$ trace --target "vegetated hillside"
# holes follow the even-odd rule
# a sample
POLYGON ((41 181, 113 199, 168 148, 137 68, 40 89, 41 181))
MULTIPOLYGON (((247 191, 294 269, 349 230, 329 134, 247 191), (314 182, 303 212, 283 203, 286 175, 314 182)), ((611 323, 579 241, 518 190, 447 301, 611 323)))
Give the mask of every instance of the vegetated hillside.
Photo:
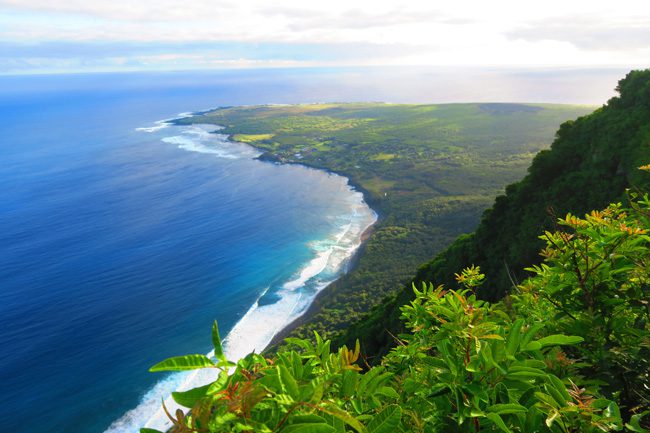
MULTIPOLYGON (((570 215, 558 220, 558 231, 545 233, 544 264, 531 270, 535 273, 520 286, 518 293, 498 303, 477 300, 475 293, 486 277, 477 267, 466 268, 455 277, 461 288, 457 291, 429 284, 414 292, 414 300, 400 308, 408 333, 402 334, 400 344, 381 360, 381 365, 364 369, 358 340, 353 351, 344 346, 335 350, 316 333, 314 342, 294 338, 287 341, 290 346, 269 357, 253 353, 232 364, 224 355, 216 322, 213 327, 214 357, 190 355, 171 358, 154 365, 150 371, 173 371, 207 369, 219 371, 216 381, 194 389, 172 394, 176 402, 192 411, 186 416, 180 409, 173 416, 165 409, 174 425, 170 433, 208 432, 313 433, 475 433, 594 433, 615 431, 648 432, 650 427, 650 313, 647 302, 650 291, 650 197, 632 193, 628 209, 616 203, 580 218, 570 215)), ((141 429, 141 433, 162 433, 151 429, 141 429)))
MULTIPOLYGON (((562 124, 550 149, 541 151, 534 159, 524 180, 506 187, 506 195, 497 197, 492 207, 484 213, 480 224, 474 233, 460 237, 448 248, 420 268, 414 280, 418 284, 423 281, 454 287, 454 274, 470 264, 478 265, 487 276, 486 283, 480 288, 479 297, 490 300, 500 299, 528 275, 524 268, 542 261, 539 252, 544 242, 537 237, 544 230, 553 229, 557 217, 562 217, 568 212, 580 215, 589 210, 601 208, 612 202, 624 200, 626 188, 647 190, 650 183, 650 175, 635 168, 650 162, 650 70, 630 72, 617 86, 620 96, 612 98, 606 105, 587 116, 562 124)), ((403 329, 399 318, 401 306, 413 297, 410 283, 395 298, 387 300, 352 327, 340 342, 351 342, 360 337, 365 350, 376 355, 382 354, 395 344, 392 334, 396 335, 403 329)))
POLYGON ((450 244, 458 236, 474 229, 483 211, 508 183, 521 178, 536 152, 549 146, 560 123, 593 111, 594 107, 539 104, 469 104, 413 105, 371 103, 356 104, 314 104, 283 106, 263 106, 222 108, 191 118, 180 119, 178 123, 212 123, 225 127, 220 132, 232 135, 235 140, 249 143, 265 151, 264 158, 273 161, 304 164, 330 170, 348 176, 356 186, 363 190, 372 207, 380 213, 380 218, 358 259, 355 269, 334 283, 314 304, 307 319, 293 335, 310 336, 313 329, 330 337, 347 326, 386 296, 396 291, 413 277, 418 266, 450 244))

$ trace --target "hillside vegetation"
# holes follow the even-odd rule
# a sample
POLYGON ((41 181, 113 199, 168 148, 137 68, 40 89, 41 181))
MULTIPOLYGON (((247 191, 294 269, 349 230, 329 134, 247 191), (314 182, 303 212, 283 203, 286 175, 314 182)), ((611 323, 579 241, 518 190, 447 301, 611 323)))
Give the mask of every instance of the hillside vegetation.
MULTIPOLYGON (((525 269, 543 260, 539 253, 544 244, 537 234, 556 227, 556 218, 571 212, 578 215, 625 199, 626 187, 646 191, 650 188, 650 174, 636 168, 650 161, 650 70, 632 72, 618 84, 619 96, 611 99, 606 105, 587 116, 562 124, 550 149, 541 151, 534 159, 524 179, 507 187, 504 195, 497 197, 492 207, 485 212, 475 233, 459 237, 450 247, 419 268, 413 282, 433 281, 439 284, 453 284, 455 272, 471 264, 478 265, 487 276, 486 282, 478 292, 479 297, 490 300, 500 299, 529 274, 525 269)), ((400 307, 413 297, 409 283, 393 298, 387 300, 354 326, 341 341, 352 342, 358 337, 368 352, 381 355, 396 343, 390 334, 397 335, 403 328, 399 319, 400 307)))
MULTIPOLYGON (((579 433, 618 431, 647 432, 650 398, 649 362, 650 316, 647 300, 650 282, 650 199, 633 195, 629 210, 615 204, 580 218, 569 214, 558 221, 558 231, 543 233, 545 263, 530 270, 534 273, 507 301, 492 304, 478 299, 475 294, 486 276, 473 266, 454 276, 461 288, 454 289, 428 284, 412 289, 415 299, 400 309, 409 332, 400 336, 399 343, 378 365, 362 370, 358 340, 353 351, 344 346, 335 351, 316 333, 315 343, 299 339, 287 340, 292 347, 271 358, 252 353, 235 364, 224 358, 216 322, 213 328, 215 360, 199 354, 170 358, 152 367, 151 371, 177 371, 211 367, 222 370, 217 380, 202 387, 172 394, 176 402, 192 410, 189 416, 168 414, 174 423, 173 432, 341 433, 446 432, 528 432, 579 433)), ((141 433, 156 432, 144 428, 141 433)))
POLYGON ((266 151, 262 159, 280 162, 294 162, 327 169, 348 176, 357 187, 365 192, 370 205, 380 213, 380 219, 359 257, 355 269, 329 287, 326 294, 318 298, 301 326, 291 335, 309 337, 314 329, 331 338, 345 329, 364 312, 411 280, 418 266, 446 247, 459 235, 474 229, 483 211, 508 183, 520 178, 536 152, 547 147, 560 123, 592 111, 592 107, 554 105, 490 104, 402 105, 373 103, 369 104, 320 104, 221 108, 195 117, 180 119, 178 123, 212 123, 225 127, 220 132, 232 135, 235 140, 246 142, 266 151))

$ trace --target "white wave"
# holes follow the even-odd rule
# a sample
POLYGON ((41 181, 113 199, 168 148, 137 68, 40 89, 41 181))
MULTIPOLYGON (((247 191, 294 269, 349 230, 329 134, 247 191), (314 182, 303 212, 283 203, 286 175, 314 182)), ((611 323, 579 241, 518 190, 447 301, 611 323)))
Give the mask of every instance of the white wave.
POLYGON ((180 149, 193 152, 212 154, 222 158, 231 159, 237 159, 240 157, 235 154, 214 146, 212 143, 205 143, 196 140, 190 137, 182 136, 172 136, 163 138, 162 141, 167 143, 174 144, 180 149))
MULTIPOLYGON (((260 305, 259 301, 269 288, 263 292, 253 305, 235 325, 224 340, 224 351, 228 359, 236 361, 254 351, 260 354, 282 329, 305 312, 317 293, 338 277, 344 271, 343 266, 361 244, 361 234, 376 221, 377 216, 363 201, 362 194, 355 192, 349 197, 350 213, 336 218, 342 222, 339 229, 328 238, 309 244, 315 256, 299 273, 297 277, 285 283, 277 293, 279 299, 276 303, 260 305), (309 291, 298 290, 308 284, 311 286, 309 291)), ((142 426, 165 431, 171 427, 171 423, 162 409, 161 400, 165 400, 165 405, 171 413, 183 408, 176 404, 171 397, 171 392, 191 389, 214 381, 218 373, 217 369, 205 369, 192 372, 172 374, 154 386, 143 398, 139 405, 126 413, 112 424, 105 433, 137 433, 142 426)), ((190 134, 201 135, 196 130, 190 134)))
POLYGON ((327 266, 333 250, 331 248, 324 251, 319 252, 317 256, 309 262, 309 264, 301 270, 299 275, 296 279, 289 281, 283 285, 283 288, 287 290, 294 290, 305 285, 305 283, 317 275, 319 275, 327 266))
POLYGON ((217 157, 229 159, 252 158, 258 156, 261 152, 248 145, 241 143, 229 141, 227 135, 214 133, 224 128, 220 126, 214 125, 193 124, 195 125, 181 126, 176 129, 178 135, 169 136, 161 139, 164 142, 177 145, 178 148, 188 151, 215 155, 217 157))
POLYGON ((179 113, 176 117, 167 119, 159 120, 154 122, 154 126, 146 127, 141 127, 135 128, 136 131, 152 133, 157 131, 168 127, 172 125, 171 121, 177 119, 189 117, 194 114, 191 112, 182 112, 184 113, 179 113))
POLYGON ((166 121, 157 121, 154 126, 148 127, 141 127, 134 129, 137 131, 152 133, 153 132, 169 127, 171 124, 166 121))

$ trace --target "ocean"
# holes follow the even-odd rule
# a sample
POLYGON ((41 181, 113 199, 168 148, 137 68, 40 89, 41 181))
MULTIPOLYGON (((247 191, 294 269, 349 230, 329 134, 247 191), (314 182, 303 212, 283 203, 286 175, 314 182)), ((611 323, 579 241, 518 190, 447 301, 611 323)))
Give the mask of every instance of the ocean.
POLYGON ((203 379, 189 374, 148 374, 148 367, 170 356, 210 351, 210 325, 217 319, 226 341, 226 351, 233 360, 252 350, 261 351, 277 331, 305 310, 317 292, 342 273, 364 230, 377 217, 342 176, 295 165, 277 165, 256 160, 257 150, 228 140, 213 125, 173 126, 164 120, 224 105, 334 101, 439 102, 506 101, 601 103, 609 94, 595 95, 588 90, 609 82, 612 89, 622 71, 549 73, 526 76, 516 71, 504 76, 491 75, 499 94, 482 93, 487 86, 470 87, 470 77, 451 86, 440 74, 417 72, 419 79, 395 80, 400 70, 286 70, 21 76, 0 76, 0 382, 4 391, 0 396, 1 430, 15 433, 42 432, 137 432, 140 426, 162 427, 160 403, 174 389, 190 387, 203 379), (543 93, 549 82, 558 84, 552 93, 543 93))

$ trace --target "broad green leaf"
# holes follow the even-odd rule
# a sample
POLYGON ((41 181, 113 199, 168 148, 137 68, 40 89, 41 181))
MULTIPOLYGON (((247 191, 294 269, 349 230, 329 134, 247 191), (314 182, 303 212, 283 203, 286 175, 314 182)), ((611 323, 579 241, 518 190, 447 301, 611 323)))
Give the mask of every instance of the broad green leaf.
POLYGON ((379 375, 384 371, 382 367, 374 367, 364 374, 361 378, 357 387, 360 391, 362 393, 366 391, 371 380, 372 380, 379 375))
POLYGON ((542 347, 541 343, 540 343, 537 341, 533 341, 526 344, 523 349, 525 351, 533 351, 540 350, 542 347))
POLYGON ((531 406, 534 402, 534 395, 535 391, 537 388, 532 386, 527 390, 519 397, 518 402, 522 405, 527 407, 531 406))
POLYGON ((310 402, 313 403, 317 403, 321 401, 324 393, 324 387, 323 383, 313 381, 309 383, 309 387, 313 388, 313 392, 311 395, 310 402))
POLYGON ((487 418, 503 431, 507 433, 512 433, 512 432, 507 426, 504 422, 502 418, 496 413, 487 413, 487 418))
POLYGON ((214 363, 205 355, 196 354, 194 355, 188 355, 169 358, 153 366, 149 370, 150 372, 169 371, 177 371, 192 370, 210 367, 215 367, 214 363))
POLYGON ((288 337, 283 341, 288 344, 292 344, 298 346, 303 349, 307 352, 309 352, 313 351, 313 346, 306 340, 301 339, 292 337, 288 337))
POLYGON ((341 393, 342 397, 349 397, 353 395, 356 389, 357 384, 360 376, 358 372, 351 370, 347 370, 342 374, 341 393))
POLYGON ((477 338, 482 339, 490 339, 499 340, 503 341, 504 339, 503 337, 497 334, 487 334, 479 337, 477 338))
POLYGON ((189 408, 193 408, 197 401, 205 396, 210 388, 211 384, 199 387, 187 391, 179 392, 172 392, 172 396, 175 401, 180 405, 189 408))
POLYGON ((305 423, 303 424, 292 424, 285 427, 280 431, 283 433, 333 433, 337 430, 332 426, 325 423, 305 423))
POLYGON ((368 433, 392 433, 396 431, 402 415, 402 411, 400 407, 396 405, 389 405, 378 414, 374 416, 367 426, 368 433))
POLYGON ((620 416, 620 411, 617 404, 616 403, 612 401, 603 412, 603 413, 606 417, 615 419, 620 421, 621 415, 620 416))
POLYGON ((339 419, 329 414, 325 414, 325 418, 327 421, 328 425, 330 425, 335 429, 336 433, 346 433, 345 423, 339 419))
POLYGON ((650 411, 646 411, 642 413, 634 415, 630 418, 630 422, 624 426, 629 430, 638 433, 650 433, 650 430, 645 429, 641 425, 641 420, 645 415, 650 414, 650 411))
POLYGON ((489 412, 500 414, 509 414, 527 412, 527 408, 521 405, 513 403, 509 403, 505 404, 496 404, 491 406, 486 409, 489 412))
POLYGON ((147 428, 140 428, 140 433, 163 433, 160 431, 155 429, 147 428))
POLYGON ((527 330, 520 343, 520 347, 526 347, 532 339, 544 326, 542 323, 535 323, 527 330))
POLYGON ((225 388, 228 380, 228 374, 226 370, 220 372, 218 379, 211 383, 207 392, 207 394, 211 395, 221 391, 225 388))
POLYGON ((522 432, 535 432, 541 430, 541 425, 543 417, 542 413, 533 405, 529 410, 526 415, 525 423, 523 427, 522 432))
POLYGON ((514 356, 516 350, 519 346, 521 338, 521 329, 523 325, 524 321, 523 319, 518 319, 512 324, 510 332, 507 339, 506 348, 507 355, 514 356))
POLYGON ((535 341, 543 347, 557 345, 570 345, 577 344, 585 340, 581 337, 577 336, 569 336, 561 334, 555 334, 540 339, 535 341))
POLYGON ((562 406, 568 402, 573 400, 572 399, 565 386, 563 382, 557 377, 555 375, 549 374, 548 379, 551 385, 546 388, 554 399, 562 406))
POLYGON ((323 417, 313 414, 308 414, 304 415, 296 415, 291 418, 291 422, 292 424, 315 423, 326 423, 326 421, 323 417))
POLYGON ((283 365, 279 365, 275 368, 277 368, 278 375, 280 382, 281 387, 284 392, 289 395, 296 401, 299 397, 299 390, 298 385, 295 379, 291 374, 289 370, 283 365))
POLYGON ((542 370, 536 368, 519 366, 511 366, 508 371, 508 377, 541 377, 545 378, 549 374, 542 370))
POLYGON ((395 399, 399 399, 400 396, 394 388, 387 386, 382 386, 375 391, 376 394, 379 394, 386 397, 395 399))
POLYGON ((364 433, 366 430, 364 426, 354 417, 344 410, 336 406, 328 406, 320 408, 321 411, 331 415, 349 425, 360 433, 364 433))
POLYGON ((542 402, 549 406, 554 408, 558 408, 559 407, 557 402, 550 395, 539 392, 535 392, 535 397, 542 402))
POLYGON ((215 320, 212 327, 212 340, 214 348, 215 358, 223 362, 227 361, 224 355, 221 341, 218 328, 218 324, 216 320, 215 320))
POLYGON ((291 352, 291 364, 294 375, 297 380, 298 380, 302 379, 304 370, 301 358, 296 352, 291 352))

